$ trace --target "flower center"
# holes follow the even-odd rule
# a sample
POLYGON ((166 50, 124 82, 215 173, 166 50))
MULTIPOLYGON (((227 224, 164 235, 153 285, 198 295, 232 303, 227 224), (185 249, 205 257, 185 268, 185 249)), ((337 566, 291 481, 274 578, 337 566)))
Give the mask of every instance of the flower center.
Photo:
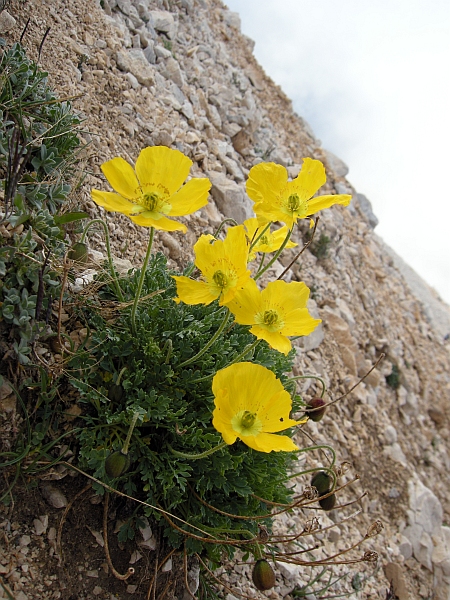
POLYGON ((295 193, 289 196, 287 205, 290 212, 297 212, 300 206, 300 200, 297 194, 295 193))
POLYGON ((242 416, 241 421, 241 425, 243 429, 251 429, 253 426, 255 422, 256 418, 256 414, 248 411, 244 411, 244 413, 242 416))
POLYGON ((214 282, 220 289, 224 289, 227 286, 228 280, 227 276, 220 270, 219 270, 214 273, 212 278, 214 282))
POLYGON ((306 215, 308 211, 307 212, 308 207, 307 200, 302 200, 297 193, 294 192, 287 197, 286 208, 287 212, 300 216, 301 218, 306 215))
POLYGON ((234 430, 238 435, 239 437, 248 436, 256 436, 261 432, 262 428, 262 423, 257 413, 246 410, 242 410, 233 416, 231 420, 231 424, 234 430))
POLYGON ((259 242, 260 245, 268 245, 269 243, 269 239, 267 235, 263 235, 260 239, 259 242))
POLYGON ((146 210, 152 212, 158 207, 159 201, 159 197, 156 193, 152 192, 153 193, 148 193, 143 195, 142 200, 142 205, 145 206, 146 210))
POLYGON ((272 326, 276 324, 278 322, 279 316, 276 310, 266 310, 263 315, 263 323, 268 326, 272 326))

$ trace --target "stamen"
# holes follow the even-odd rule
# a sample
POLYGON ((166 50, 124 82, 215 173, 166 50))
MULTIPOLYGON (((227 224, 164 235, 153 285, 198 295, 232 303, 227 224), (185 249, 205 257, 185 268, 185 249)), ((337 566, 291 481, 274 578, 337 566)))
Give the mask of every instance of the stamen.
POLYGON ((265 310, 263 317, 263 321, 265 325, 272 326, 278 322, 279 318, 278 313, 274 310, 267 310, 266 312, 265 310))
POLYGON ((243 429, 251 429, 253 426, 255 422, 256 418, 256 414, 245 410, 241 420, 241 425, 243 429))
POLYGON ((228 282, 228 278, 227 277, 222 271, 218 270, 214 274, 212 278, 214 282, 220 289, 224 289, 226 286, 228 282))
POLYGON ((297 194, 295 192, 294 194, 290 195, 288 199, 288 203, 287 203, 289 211, 293 212, 297 212, 299 210, 300 204, 300 200, 297 194))

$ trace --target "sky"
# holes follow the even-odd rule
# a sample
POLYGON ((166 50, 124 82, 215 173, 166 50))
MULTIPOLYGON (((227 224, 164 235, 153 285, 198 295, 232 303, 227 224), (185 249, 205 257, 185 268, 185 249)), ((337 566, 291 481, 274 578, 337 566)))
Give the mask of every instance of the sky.
POLYGON ((380 222, 375 231, 450 304, 450 183, 446 175, 449 171, 450 145, 450 0, 224 0, 229 9, 240 14, 242 32, 255 41, 254 55, 267 73, 293 101, 294 110, 309 123, 323 147, 340 157, 349 167, 347 178, 357 191, 368 197, 380 222))

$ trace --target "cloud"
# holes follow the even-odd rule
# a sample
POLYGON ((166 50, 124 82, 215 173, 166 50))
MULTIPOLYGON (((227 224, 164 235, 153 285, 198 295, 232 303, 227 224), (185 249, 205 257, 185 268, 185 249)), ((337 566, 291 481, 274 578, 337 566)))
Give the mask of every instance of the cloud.
POLYGON ((342 158, 350 168, 349 181, 370 198, 380 222, 377 232, 450 303, 450 237, 447 232, 450 219, 450 206, 444 175, 447 171, 448 141, 450 137, 450 87, 447 80, 450 67, 450 5, 447 0, 433 0, 432 8, 427 0, 380 0, 370 3, 353 0, 338 3, 334 0, 283 0, 228 0, 229 9, 240 12, 243 32, 256 41, 255 55, 266 71, 284 90, 293 101, 294 110, 308 121, 324 146, 342 158))

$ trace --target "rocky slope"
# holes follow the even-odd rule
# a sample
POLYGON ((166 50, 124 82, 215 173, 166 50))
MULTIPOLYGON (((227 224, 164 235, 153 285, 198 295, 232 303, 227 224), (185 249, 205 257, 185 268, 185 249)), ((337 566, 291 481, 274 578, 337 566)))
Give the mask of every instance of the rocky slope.
MULTIPOLYGON (((159 233, 156 245, 176 264, 186 264, 198 234, 212 231, 225 215, 241 221, 251 215, 252 204, 245 194, 245 179, 251 166, 265 159, 283 164, 296 177, 304 156, 324 161, 329 179, 321 193, 351 193, 355 197, 349 209, 335 207, 322 213, 317 234, 329 237, 323 258, 307 250, 288 276, 303 281, 313 290, 311 310, 323 320, 323 326, 305 341, 298 341, 297 373, 313 373, 325 378, 331 399, 346 393, 384 352, 385 358, 355 390, 329 410, 320 426, 311 422, 309 431, 314 441, 333 444, 341 461, 351 462, 368 494, 362 501, 363 512, 356 520, 340 525, 328 541, 332 549, 350 545, 377 518, 385 527, 371 545, 380 555, 380 566, 354 598, 384 598, 391 579, 399 600, 422 598, 450 599, 450 466, 449 432, 450 356, 445 337, 450 331, 449 309, 436 297, 430 303, 422 285, 414 281, 372 229, 376 221, 366 200, 345 181, 346 166, 320 146, 307 124, 292 109, 291 102, 263 71, 252 55, 252 42, 239 32, 239 17, 217 0, 40 0, 13 3, 7 8, 12 20, 2 14, 0 33, 9 43, 17 40, 29 16, 30 20, 23 41, 34 58, 46 28, 52 27, 39 59, 61 97, 77 96, 75 107, 86 116, 84 139, 90 143, 85 162, 90 175, 72 201, 94 215, 101 214, 88 195, 91 187, 107 189, 99 168, 102 162, 118 155, 133 161, 144 146, 162 144, 184 151, 194 162, 194 174, 208 176, 213 184, 209 206, 187 219, 188 235, 159 233)), ((102 213, 109 223, 116 255, 138 264, 145 250, 147 234, 120 215, 102 213)), ((297 569, 284 570, 284 585, 270 595, 275 599, 287 594, 303 576, 297 569)), ((42 597, 23 574, 17 589, 28 598, 42 597)), ((89 238, 99 251, 105 248, 100 233, 89 238)), ((298 230, 297 241, 306 241, 307 227, 298 230)), ((244 593, 250 593, 244 584, 236 583, 244 593)))

